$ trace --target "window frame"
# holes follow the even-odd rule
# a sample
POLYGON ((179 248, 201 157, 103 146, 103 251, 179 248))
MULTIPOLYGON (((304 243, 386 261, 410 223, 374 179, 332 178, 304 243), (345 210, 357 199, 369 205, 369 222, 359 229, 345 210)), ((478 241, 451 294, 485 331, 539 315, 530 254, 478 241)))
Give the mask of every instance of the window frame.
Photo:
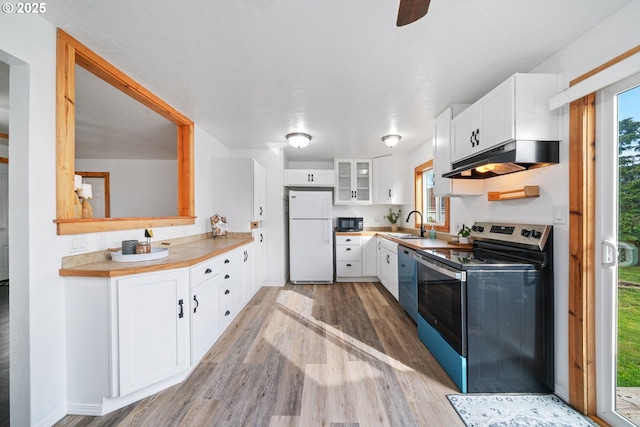
MULTIPOLYGON (((433 159, 419 165, 414 168, 414 192, 415 210, 416 210, 422 213, 423 201, 423 195, 422 191, 423 185, 423 181, 422 177, 423 173, 433 169, 433 159)), ((444 215, 445 221, 444 223, 433 223, 424 221, 424 226, 432 226, 436 231, 449 233, 450 229, 450 198, 448 197, 436 196, 444 199, 445 213, 444 215)), ((415 218, 415 228, 420 228, 420 222, 417 215, 415 218)))

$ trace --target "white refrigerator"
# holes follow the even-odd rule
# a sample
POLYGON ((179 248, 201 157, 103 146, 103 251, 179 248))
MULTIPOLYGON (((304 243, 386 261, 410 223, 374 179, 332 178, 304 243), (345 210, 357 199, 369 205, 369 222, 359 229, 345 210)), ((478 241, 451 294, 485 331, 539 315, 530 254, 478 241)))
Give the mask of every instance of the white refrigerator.
POLYGON ((333 283, 333 229, 332 206, 332 193, 328 191, 289 191, 289 243, 290 265, 290 283, 333 283))

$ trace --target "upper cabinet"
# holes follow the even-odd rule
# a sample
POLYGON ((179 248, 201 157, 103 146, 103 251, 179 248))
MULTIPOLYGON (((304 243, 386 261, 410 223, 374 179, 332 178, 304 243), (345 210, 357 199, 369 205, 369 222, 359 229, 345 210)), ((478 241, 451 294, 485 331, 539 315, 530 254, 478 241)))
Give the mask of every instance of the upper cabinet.
POLYGON ((373 204, 407 204, 411 202, 408 189, 411 188, 411 172, 408 166, 408 159, 406 155, 395 154, 386 156, 374 158, 372 161, 373 173, 373 204))
POLYGON ((371 160, 343 159, 335 159, 335 172, 337 176, 334 193, 334 202, 336 205, 347 204, 361 204, 370 205, 372 202, 372 183, 371 160))
MULTIPOLYGON (((451 151, 452 153, 451 139, 452 119, 465 111, 469 107, 466 105, 453 105, 444 110, 436 119, 434 129, 434 158, 433 162, 434 182, 434 188, 435 196, 452 196, 481 195, 483 192, 483 184, 481 180, 451 179, 442 177, 442 174, 451 171, 451 151)), ((463 120, 458 123, 465 123, 463 120)))
POLYGON ((264 167, 254 159, 246 158, 213 158, 211 165, 211 186, 213 194, 213 214, 218 214, 227 218, 227 227, 230 232, 251 232, 251 222, 262 221, 266 220, 266 172, 264 167))
POLYGON ((549 109, 548 99, 559 91, 558 74, 540 74, 518 73, 512 76, 453 119, 451 129, 453 143, 451 157, 454 162, 464 159, 509 140, 535 140, 550 141, 559 139, 559 124, 557 114, 549 109))
POLYGON ((310 169, 285 169, 285 186, 290 187, 335 187, 335 175, 334 170, 310 169))

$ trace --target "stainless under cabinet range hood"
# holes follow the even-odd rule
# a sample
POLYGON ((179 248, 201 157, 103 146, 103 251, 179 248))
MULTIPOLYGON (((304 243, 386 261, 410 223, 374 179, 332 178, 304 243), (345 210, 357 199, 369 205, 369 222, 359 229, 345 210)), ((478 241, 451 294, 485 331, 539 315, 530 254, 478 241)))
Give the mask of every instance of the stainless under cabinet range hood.
POLYGON ((452 163, 453 170, 442 175, 444 178, 483 179, 550 165, 559 163, 559 141, 511 140, 491 149, 468 158, 452 163))

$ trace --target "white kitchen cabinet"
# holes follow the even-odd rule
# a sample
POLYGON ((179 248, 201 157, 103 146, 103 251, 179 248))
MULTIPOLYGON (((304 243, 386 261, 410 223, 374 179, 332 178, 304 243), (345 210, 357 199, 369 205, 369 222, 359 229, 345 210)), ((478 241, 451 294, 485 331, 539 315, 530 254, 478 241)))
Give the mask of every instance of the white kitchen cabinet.
POLYGON ((487 150, 508 140, 559 140, 559 117, 557 111, 550 111, 547 100, 559 90, 558 74, 516 73, 452 120, 452 134, 453 144, 452 161, 456 162, 487 150))
MULTIPOLYGON (((438 197, 456 196, 479 195, 483 194, 483 181, 479 180, 443 178, 441 174, 451 171, 451 159, 452 145, 451 143, 452 119, 463 112, 468 106, 466 105, 453 105, 444 110, 435 120, 434 131, 434 154, 433 163, 434 185, 434 194, 438 197)), ((465 123, 461 121, 457 124, 465 123)))
POLYGON ((118 329, 119 395, 126 395, 167 379, 184 371, 190 366, 189 349, 189 326, 188 277, 185 269, 168 272, 138 275, 131 277, 117 279, 117 308, 118 329))
POLYGON ((335 165, 336 180, 334 192, 334 204, 338 205, 351 204, 357 204, 370 205, 372 202, 372 175, 371 160, 345 159, 334 159, 335 165))
POLYGON ((408 166, 408 157, 405 155, 395 154, 372 159, 373 204, 407 204, 410 202, 409 189, 412 188, 412 175, 411 170, 408 166))
POLYGON ((397 299, 399 298, 398 271, 397 248, 397 244, 389 240, 380 237, 380 248, 379 253, 380 257, 379 261, 380 265, 380 280, 384 287, 397 299))
POLYGON ((65 277, 66 310, 67 402, 71 413, 88 414, 105 413, 182 381, 187 374, 190 366, 189 321, 189 275, 187 269, 176 269, 112 278, 65 277))
POLYGON ((251 222, 262 221, 266 220, 266 169, 254 159, 244 158, 213 158, 211 164, 211 185, 213 194, 212 213, 216 213, 227 218, 227 227, 230 232, 251 232, 251 222))
POLYGON ((255 256, 254 251, 254 244, 252 243, 241 248, 242 252, 243 265, 242 269, 243 283, 243 304, 248 303, 258 289, 255 283, 254 276, 254 260, 255 256))
POLYGON ((285 186, 292 187, 335 187, 335 174, 334 170, 312 169, 285 169, 285 186))
POLYGON ((252 234, 254 241, 254 277, 255 287, 254 292, 258 290, 263 284, 266 278, 267 270, 267 235, 265 227, 252 230, 252 234))
POLYGON ((362 244, 362 275, 365 277, 377 277, 377 237, 373 236, 362 236, 361 240, 362 244))
POLYGON ((362 263, 361 240, 361 236, 349 235, 335 235, 335 242, 336 270, 336 280, 341 282, 340 278, 357 278, 362 276, 362 263))

